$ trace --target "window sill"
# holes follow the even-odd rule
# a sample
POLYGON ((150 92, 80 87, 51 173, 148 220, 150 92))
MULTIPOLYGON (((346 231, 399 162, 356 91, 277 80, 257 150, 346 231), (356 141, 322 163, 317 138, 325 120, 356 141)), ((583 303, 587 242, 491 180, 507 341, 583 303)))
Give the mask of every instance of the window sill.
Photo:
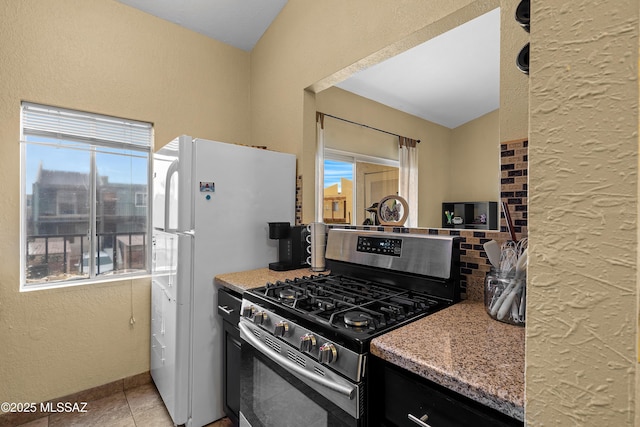
POLYGON ((151 272, 142 272, 136 273, 106 276, 92 279, 84 279, 64 281, 49 282, 36 284, 29 284, 21 283, 20 292, 29 292, 43 290, 48 290, 81 286, 94 285, 109 285, 115 282, 126 282, 136 280, 151 278, 151 272))

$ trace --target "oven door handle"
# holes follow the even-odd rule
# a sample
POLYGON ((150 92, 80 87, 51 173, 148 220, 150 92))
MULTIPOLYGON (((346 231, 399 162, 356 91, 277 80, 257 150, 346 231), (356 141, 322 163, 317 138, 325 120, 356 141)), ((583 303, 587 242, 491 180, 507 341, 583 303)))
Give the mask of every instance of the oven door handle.
POLYGON ((325 378, 317 376, 306 370, 278 353, 276 353, 265 344, 253 335, 249 328, 240 321, 239 326, 241 333, 241 337, 257 349, 280 365, 296 373, 305 378, 346 396, 352 401, 356 393, 356 388, 334 382, 325 378))

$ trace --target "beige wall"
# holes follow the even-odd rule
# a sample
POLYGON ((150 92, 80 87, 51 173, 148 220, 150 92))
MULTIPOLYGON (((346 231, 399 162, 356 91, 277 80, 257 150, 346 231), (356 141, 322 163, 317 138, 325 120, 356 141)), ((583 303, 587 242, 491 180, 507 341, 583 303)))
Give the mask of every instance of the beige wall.
POLYGON ((636 413, 637 326, 638 186, 638 1, 595 2, 580 0, 559 8, 555 0, 535 0, 532 5, 530 100, 529 183, 529 220, 530 262, 529 267, 526 366, 527 416, 532 426, 632 426, 636 413))
POLYGON ((447 201, 493 201, 498 202, 500 198, 500 168, 499 111, 496 110, 451 130, 450 154, 447 201))
MULTIPOLYGON (((324 127, 325 147, 355 153, 394 160, 398 160, 399 154, 397 137, 343 121, 331 117, 325 116, 324 127)), ((378 103, 368 100, 336 87, 332 87, 316 95, 316 106, 318 111, 356 122, 376 126, 380 119, 388 114, 401 115, 397 111, 378 103)))
POLYGON ((200 137, 250 144, 249 119, 249 81, 250 57, 248 53, 211 40, 111 0, 0 0, 0 59, 0 171, 2 203, 0 209, 0 343, 0 401, 29 402, 62 396, 149 370, 150 282, 146 279, 23 293, 19 293, 19 168, 20 102, 24 100, 154 122, 156 148, 184 132, 200 137), (135 325, 128 323, 133 311, 135 325))

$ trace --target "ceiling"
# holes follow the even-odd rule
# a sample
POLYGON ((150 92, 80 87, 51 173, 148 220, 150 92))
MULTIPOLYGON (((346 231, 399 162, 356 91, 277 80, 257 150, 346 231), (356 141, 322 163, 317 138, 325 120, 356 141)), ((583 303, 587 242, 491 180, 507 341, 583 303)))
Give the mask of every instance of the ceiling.
POLYGON ((125 4, 217 40, 246 51, 251 51, 257 42, 287 2, 286 0, 126 0, 116 0, 125 4))
MULTIPOLYGON (((451 129, 499 108, 500 24, 499 8, 485 14, 392 58, 353 75, 335 86, 451 129)), ((251 51, 271 23, 286 4, 287 0, 117 0, 120 2, 246 51, 251 51)))
POLYGON ((357 73, 335 86, 449 128, 454 128, 499 108, 500 40, 500 12, 498 8, 385 61, 357 73))

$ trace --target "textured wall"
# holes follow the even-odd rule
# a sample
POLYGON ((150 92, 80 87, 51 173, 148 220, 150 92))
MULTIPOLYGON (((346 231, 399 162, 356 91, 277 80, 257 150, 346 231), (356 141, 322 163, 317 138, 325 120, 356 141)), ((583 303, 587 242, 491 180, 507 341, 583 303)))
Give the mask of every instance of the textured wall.
POLYGON ((160 146, 182 133, 190 133, 196 136, 249 144, 249 54, 160 20, 111 0, 0 0, 0 95, 0 249, 0 402, 35 402, 66 395, 149 370, 150 280, 146 279, 19 293, 19 169, 20 101, 24 100, 153 122, 156 146, 160 146), (135 325, 128 324, 132 312, 136 319, 135 325))
POLYGON ((638 48, 638 0, 612 2, 536 0, 532 4, 530 100, 529 183, 529 220, 530 260, 528 275, 528 312, 526 338, 526 417, 530 426, 634 426, 637 316, 636 307, 637 286, 638 48))

